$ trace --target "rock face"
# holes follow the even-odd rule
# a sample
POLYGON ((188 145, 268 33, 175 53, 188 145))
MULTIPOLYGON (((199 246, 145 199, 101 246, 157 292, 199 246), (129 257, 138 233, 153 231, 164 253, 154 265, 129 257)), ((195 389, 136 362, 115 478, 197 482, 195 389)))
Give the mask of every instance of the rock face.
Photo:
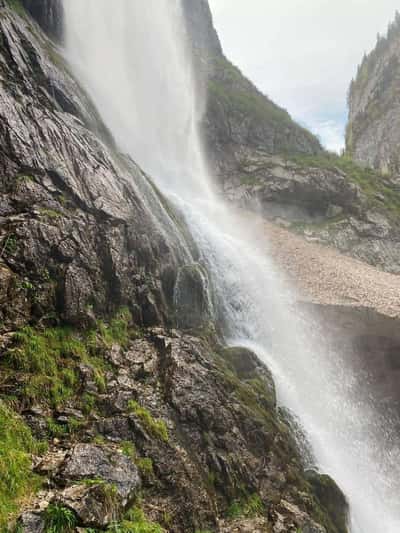
POLYGON ((357 75, 351 84, 349 92, 349 122, 347 130, 347 151, 353 156, 356 161, 397 177, 400 171, 399 147, 400 143, 400 102, 399 93, 400 57, 400 16, 398 13, 395 20, 389 27, 387 36, 379 38, 376 47, 369 55, 365 56, 358 70, 357 75))
POLYGON ((62 0, 22 0, 23 5, 34 19, 38 22, 45 31, 54 38, 59 41, 62 39, 63 29, 63 9, 62 0))
POLYGON ((91 311, 106 311, 109 305, 129 304, 144 324, 162 323, 168 317, 178 262, 190 259, 185 249, 184 239, 160 201, 149 180, 134 163, 116 152, 111 139, 88 98, 69 75, 58 52, 34 24, 29 24, 12 9, 2 6, 0 25, 1 43, 0 62, 3 80, 0 89, 0 229, 2 274, 5 294, 13 297, 10 305, 2 310, 2 329, 10 329, 14 325, 55 311, 71 322, 90 320, 91 311))

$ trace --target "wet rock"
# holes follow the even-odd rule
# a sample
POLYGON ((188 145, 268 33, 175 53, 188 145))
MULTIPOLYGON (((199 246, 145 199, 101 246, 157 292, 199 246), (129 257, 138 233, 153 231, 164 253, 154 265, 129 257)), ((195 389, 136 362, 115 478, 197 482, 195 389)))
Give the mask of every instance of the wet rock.
POLYGON ((338 532, 342 533, 347 533, 348 513, 349 509, 347 501, 341 490, 333 479, 327 475, 323 475, 313 470, 311 470, 306 472, 306 478, 312 486, 315 494, 319 502, 327 511, 338 532))
POLYGON ((209 284, 207 274, 203 267, 198 264, 193 264, 184 266, 179 270, 175 290, 175 302, 178 327, 185 329, 196 329, 206 325, 211 320, 211 302, 209 292, 209 284))
POLYGON ((264 393, 264 398, 270 406, 275 407, 276 405, 276 394, 274 381, 271 373, 267 367, 263 364, 255 353, 248 349, 243 347, 232 347, 224 349, 221 354, 240 379, 245 380, 260 380, 264 393))

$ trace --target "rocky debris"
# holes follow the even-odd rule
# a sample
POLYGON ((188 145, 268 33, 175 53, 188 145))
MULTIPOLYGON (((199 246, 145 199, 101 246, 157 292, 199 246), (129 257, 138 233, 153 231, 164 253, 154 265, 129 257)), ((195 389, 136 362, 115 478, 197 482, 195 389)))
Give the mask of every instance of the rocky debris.
POLYGON ((242 211, 239 215, 245 218, 246 223, 250 225, 253 237, 257 242, 260 249, 269 252, 285 276, 287 282, 296 289, 298 298, 304 301, 325 305, 358 307, 370 309, 388 317, 400 317, 400 280, 398 276, 384 272, 362 262, 342 254, 335 250, 322 245, 317 242, 309 241, 285 229, 270 223, 251 213, 242 211))
POLYGON ((219 527, 219 532, 222 533, 270 533, 271 529, 267 519, 260 518, 253 519, 239 519, 234 521, 230 521, 226 523, 224 521, 220 522, 219 527))

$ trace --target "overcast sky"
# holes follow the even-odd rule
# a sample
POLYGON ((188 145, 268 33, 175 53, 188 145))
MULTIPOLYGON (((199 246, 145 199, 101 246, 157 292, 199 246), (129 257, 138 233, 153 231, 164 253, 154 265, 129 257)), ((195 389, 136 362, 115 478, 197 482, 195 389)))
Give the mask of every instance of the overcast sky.
POLYGON ((364 53, 375 46, 377 32, 386 33, 387 24, 394 18, 395 9, 400 9, 400 2, 395 0, 210 0, 216 26, 226 54, 258 87, 280 105, 286 108, 296 120, 310 128, 319 135, 324 145, 333 150, 339 150, 344 144, 344 129, 347 115, 346 96, 348 86, 364 53))

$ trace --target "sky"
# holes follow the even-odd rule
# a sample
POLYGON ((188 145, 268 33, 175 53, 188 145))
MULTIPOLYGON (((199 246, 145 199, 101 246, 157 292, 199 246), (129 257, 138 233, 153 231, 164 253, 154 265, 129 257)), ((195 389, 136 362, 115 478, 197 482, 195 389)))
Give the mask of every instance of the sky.
POLYGON ((338 152, 344 147, 344 133, 347 116, 346 96, 348 87, 365 52, 369 52, 375 46, 377 33, 385 34, 389 22, 393 20, 396 9, 400 9, 400 0, 209 0, 214 19, 226 56, 242 70, 260 89, 277 103, 288 110, 294 119, 317 134, 326 148, 338 152))

